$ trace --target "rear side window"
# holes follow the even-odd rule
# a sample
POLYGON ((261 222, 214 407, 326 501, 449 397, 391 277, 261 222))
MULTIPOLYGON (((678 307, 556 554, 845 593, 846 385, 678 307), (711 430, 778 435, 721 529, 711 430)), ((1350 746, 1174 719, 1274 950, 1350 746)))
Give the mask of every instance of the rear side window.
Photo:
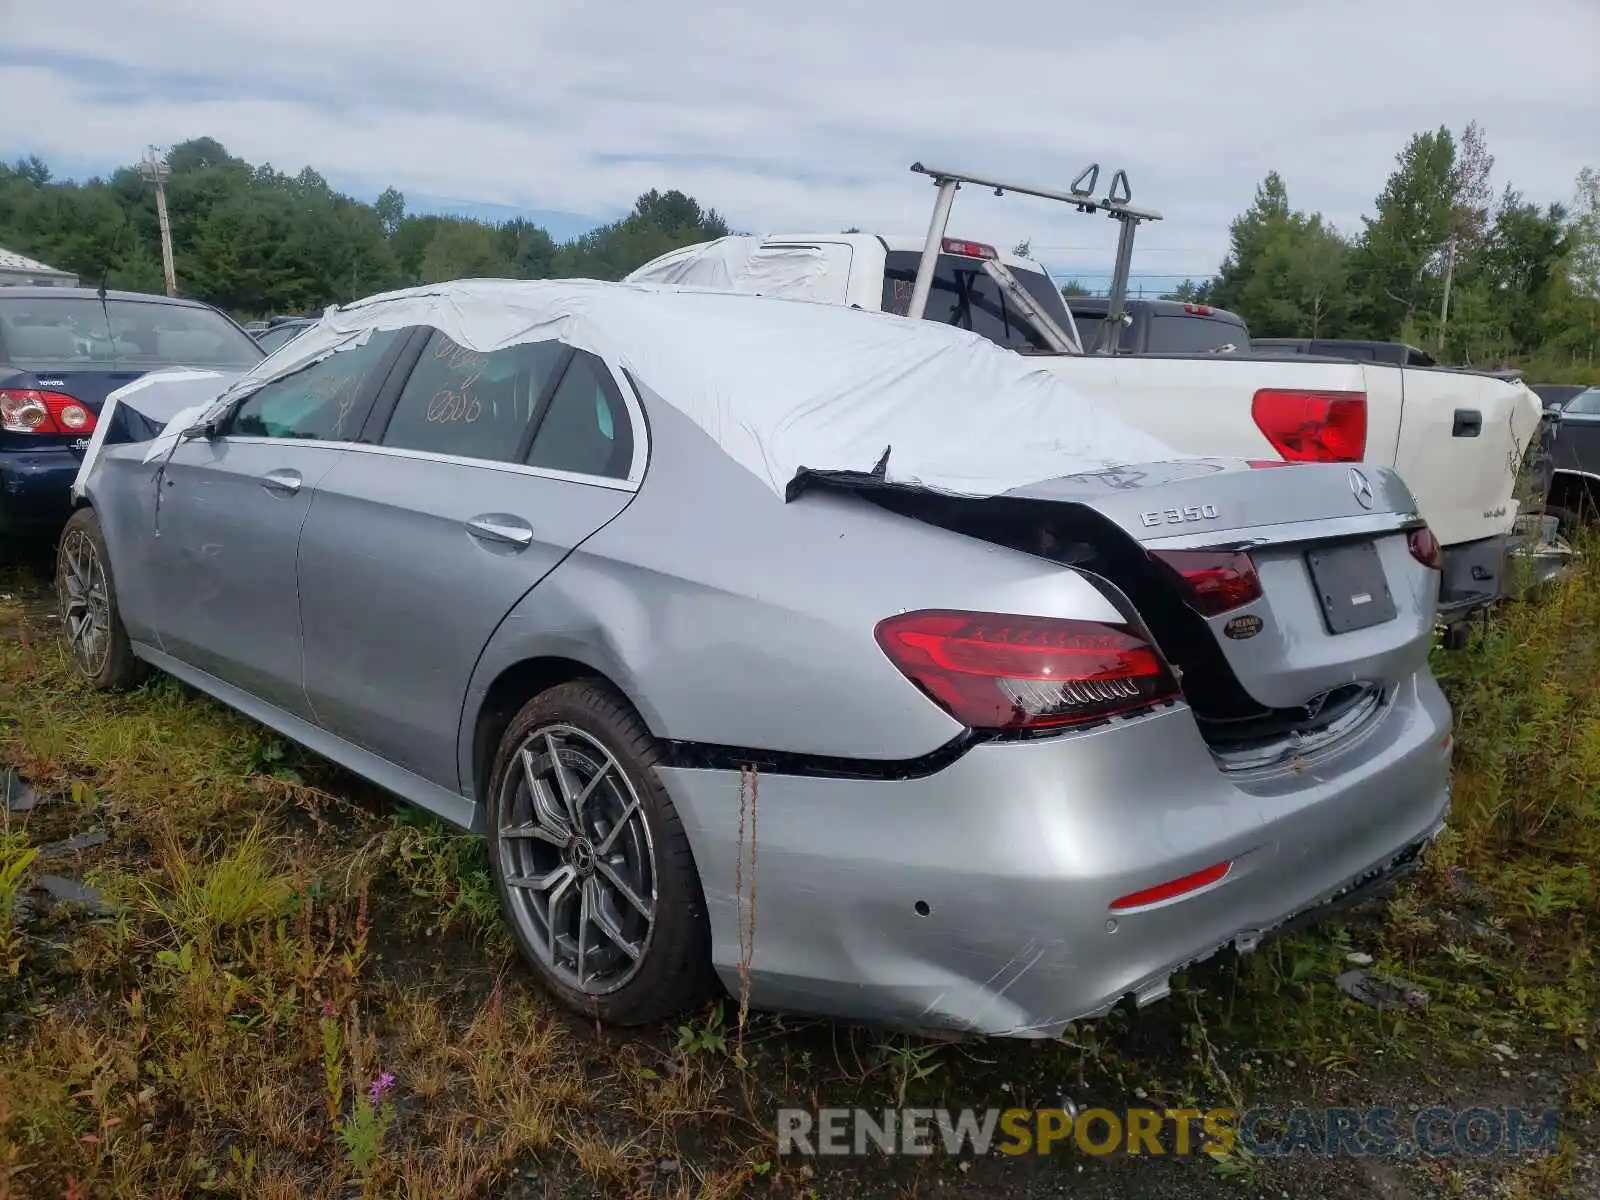
POLYGON ((615 479, 627 479, 633 458, 633 434, 629 414, 609 370, 600 359, 580 351, 572 359, 537 428, 526 463, 531 466, 615 479))
POLYGON ((403 388, 381 442, 386 446, 501 462, 516 462, 525 434, 552 377, 568 349, 558 341, 529 342, 486 354, 462 347, 440 331, 433 332, 403 388))
POLYGON ((1563 411, 1567 414, 1580 415, 1600 415, 1600 387, 1594 387, 1581 392, 1567 403, 1563 411))
MULTIPOLYGON (((979 334, 1005 347, 1027 353, 1050 353, 1050 347, 1018 308, 1007 302, 998 284, 989 277, 978 260, 940 254, 923 318, 956 326, 979 334)), ((908 313, 921 252, 897 251, 886 254, 882 310, 903 315, 908 313)), ((1064 302, 1047 277, 1035 271, 1012 268, 1012 272, 1038 306, 1065 328, 1069 319, 1064 302)))
POLYGON ((75 296, 0 296, 0 350, 6 360, 35 371, 130 367, 141 369, 178 365, 202 368, 245 369, 260 361, 263 353, 243 331, 211 308, 151 301, 75 296))
POLYGON ((1147 351, 1151 353, 1203 353, 1220 352, 1229 345, 1239 353, 1249 349, 1250 343, 1245 327, 1238 323, 1193 315, 1157 315, 1151 317, 1147 351))
POLYGON ((231 435, 340 441, 352 441, 361 429, 378 375, 401 332, 391 330, 373 332, 364 344, 339 351, 292 374, 262 386, 246 398, 235 413, 228 431, 231 435))

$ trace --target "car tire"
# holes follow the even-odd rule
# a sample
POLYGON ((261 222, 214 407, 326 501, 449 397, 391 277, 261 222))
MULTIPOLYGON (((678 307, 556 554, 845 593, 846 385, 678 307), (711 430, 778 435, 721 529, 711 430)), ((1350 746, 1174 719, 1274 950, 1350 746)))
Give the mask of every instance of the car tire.
POLYGON ((109 555, 97 515, 92 508, 79 508, 66 523, 57 542, 55 582, 59 614, 69 656, 77 673, 98 690, 119 691, 135 687, 149 675, 148 665, 135 656, 121 617, 109 555))
POLYGON ((573 1011, 609 1024, 629 1027, 664 1020, 704 998, 712 986, 709 926, 700 881, 680 817, 654 769, 662 756, 658 745, 630 704, 602 681, 580 680, 560 684, 532 698, 513 718, 498 747, 488 793, 487 832, 491 872, 505 918, 524 957, 558 1000, 573 1011), (572 817, 574 798, 581 800, 576 827, 572 817))

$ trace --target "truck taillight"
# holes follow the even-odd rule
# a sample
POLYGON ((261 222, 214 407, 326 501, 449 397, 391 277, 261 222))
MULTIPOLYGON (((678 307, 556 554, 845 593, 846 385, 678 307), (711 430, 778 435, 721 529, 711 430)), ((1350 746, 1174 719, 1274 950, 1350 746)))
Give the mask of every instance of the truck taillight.
POLYGON ((1428 527, 1424 525, 1411 531, 1407 538, 1411 555, 1423 566, 1436 571, 1441 569, 1442 550, 1439 543, 1428 527))
POLYGON ((1191 606, 1207 617, 1215 616, 1258 600, 1263 594, 1259 576, 1251 557, 1245 552, 1196 550, 1192 551, 1152 551, 1151 556, 1172 571, 1181 581, 1191 606))
POLYGON ((941 247, 943 253, 965 257, 996 260, 999 256, 995 248, 990 245, 949 237, 942 239, 941 247))
POLYGON ((887 618, 874 629, 878 643, 896 667, 958 721, 974 729, 1002 731, 1051 729, 1138 711, 1178 696, 1177 684, 1163 661, 1149 644, 1122 626, 1077 620, 948 610, 922 610, 887 618))
POLYGON ((1210 316, 1212 311, 1209 306, 1190 303, 1184 304, 1184 313, 1191 315, 1210 316))
POLYGON ((1284 459, 1294 462, 1360 462, 1365 454, 1367 419, 1366 397, 1363 392, 1286 389, 1261 389, 1255 393, 1252 404, 1252 418, 1261 432, 1284 459))
POLYGON ((12 433, 58 434, 72 435, 93 433, 96 421, 95 414, 72 396, 57 392, 33 389, 0 389, 0 428, 12 433))

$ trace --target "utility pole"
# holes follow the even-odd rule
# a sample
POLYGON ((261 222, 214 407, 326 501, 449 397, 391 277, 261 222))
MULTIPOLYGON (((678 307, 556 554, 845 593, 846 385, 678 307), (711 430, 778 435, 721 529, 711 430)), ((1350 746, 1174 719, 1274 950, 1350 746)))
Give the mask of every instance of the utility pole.
POLYGON ((157 155, 155 147, 151 145, 141 163, 141 173, 144 179, 155 186, 158 219, 161 241, 163 266, 166 294, 170 297, 177 296, 171 234, 164 188, 170 174, 170 167, 157 155))
POLYGON ((1446 244, 1446 265, 1438 342, 1438 349, 1442 357, 1445 347, 1451 287, 1455 257, 1455 240, 1453 236, 1446 244))

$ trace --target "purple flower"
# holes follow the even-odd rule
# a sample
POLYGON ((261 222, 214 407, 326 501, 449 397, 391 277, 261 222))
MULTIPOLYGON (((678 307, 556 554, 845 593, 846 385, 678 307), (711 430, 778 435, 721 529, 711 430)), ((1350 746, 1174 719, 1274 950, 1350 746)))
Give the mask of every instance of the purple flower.
POLYGON ((333 1001, 331 997, 328 997, 323 1000, 321 1012, 324 1018, 332 1018, 335 1014, 335 1010, 333 1001))
POLYGON ((369 1089, 369 1098, 371 1103, 375 1105, 387 1097, 395 1084, 395 1075, 384 1072, 371 1082, 369 1089))

